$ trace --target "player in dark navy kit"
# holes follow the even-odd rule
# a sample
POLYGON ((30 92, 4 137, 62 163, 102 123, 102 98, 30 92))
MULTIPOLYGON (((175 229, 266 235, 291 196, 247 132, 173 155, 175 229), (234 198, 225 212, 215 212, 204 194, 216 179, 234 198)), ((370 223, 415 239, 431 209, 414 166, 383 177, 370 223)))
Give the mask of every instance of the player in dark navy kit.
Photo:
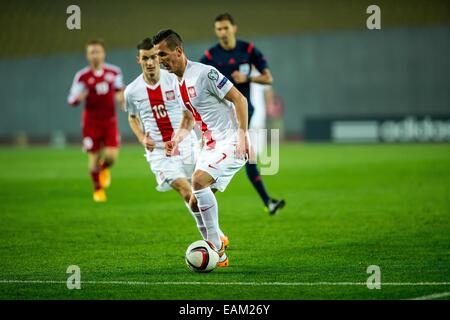
MULTIPOLYGON (((248 100, 248 118, 250 123, 254 110, 254 108, 250 100, 250 83, 252 82, 270 86, 273 80, 266 60, 261 52, 251 43, 236 39, 237 27, 232 16, 227 13, 218 15, 215 19, 214 25, 216 36, 220 42, 206 51, 200 61, 205 64, 211 65, 215 67, 224 75, 233 82, 236 87, 248 100), (250 74, 253 65, 260 73, 260 75, 251 77, 250 74)), ((246 167, 247 176, 262 199, 269 213, 274 214, 285 205, 285 201, 273 199, 268 195, 256 164, 247 162, 246 167)))

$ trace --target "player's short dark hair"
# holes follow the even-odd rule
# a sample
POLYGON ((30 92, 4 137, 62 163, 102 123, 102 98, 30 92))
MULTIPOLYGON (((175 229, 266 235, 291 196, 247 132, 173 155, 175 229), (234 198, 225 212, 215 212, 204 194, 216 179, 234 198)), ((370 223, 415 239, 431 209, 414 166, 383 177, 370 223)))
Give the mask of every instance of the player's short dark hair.
POLYGON ((99 45, 103 47, 103 49, 106 49, 105 44, 105 42, 101 39, 92 39, 88 41, 85 46, 86 48, 91 45, 99 45))
POLYGON ((144 39, 137 45, 138 54, 139 56, 139 50, 149 50, 153 48, 154 46, 153 40, 150 38, 148 37, 144 39))
POLYGON ((165 29, 160 31, 153 37, 153 41, 154 45, 156 45, 163 41, 166 41, 167 45, 170 49, 171 50, 175 50, 177 46, 178 47, 183 47, 183 41, 181 37, 178 33, 171 29, 165 29))
POLYGON ((228 13, 222 13, 218 15, 217 15, 215 19, 214 18, 214 23, 220 21, 228 21, 233 25, 235 25, 235 21, 232 15, 228 13))

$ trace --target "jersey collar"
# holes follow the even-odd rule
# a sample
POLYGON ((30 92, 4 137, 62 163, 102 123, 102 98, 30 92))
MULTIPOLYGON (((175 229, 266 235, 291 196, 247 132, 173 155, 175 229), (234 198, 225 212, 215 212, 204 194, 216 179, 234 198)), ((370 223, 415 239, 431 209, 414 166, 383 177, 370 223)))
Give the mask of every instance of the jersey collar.
POLYGON ((146 87, 151 89, 153 90, 157 88, 160 84, 161 80, 161 72, 160 74, 160 78, 157 83, 156 83, 153 85, 151 85, 145 81, 144 75, 142 72, 141 77, 141 79, 146 86, 146 87))
POLYGON ((184 71, 183 76, 181 80, 180 82, 179 80, 179 84, 181 84, 185 81, 185 77, 189 68, 191 67, 192 63, 192 61, 186 58, 187 64, 186 62, 186 67, 184 71))
POLYGON ((99 70, 92 69, 92 71, 95 77, 100 77, 104 74, 104 70, 103 68, 101 69, 97 69, 99 70))

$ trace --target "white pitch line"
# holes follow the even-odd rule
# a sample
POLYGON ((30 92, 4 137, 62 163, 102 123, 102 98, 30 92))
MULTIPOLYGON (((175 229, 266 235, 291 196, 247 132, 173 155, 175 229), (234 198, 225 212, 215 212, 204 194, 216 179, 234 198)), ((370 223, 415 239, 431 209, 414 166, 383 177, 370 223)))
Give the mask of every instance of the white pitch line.
POLYGON ((441 298, 445 297, 450 296, 450 292, 444 292, 442 293, 437 293, 428 295, 415 298, 409 299, 412 300, 429 300, 441 298))
MULTIPOLYGON (((367 286, 367 282, 200 282, 202 281, 194 282, 156 282, 134 281, 81 281, 81 284, 104 285, 135 285, 146 286, 169 285, 204 285, 227 286, 235 285, 236 286, 367 286)), ((450 286, 450 282, 389 282, 383 283, 382 281, 381 286, 450 286)), ((0 280, 0 284, 10 284, 14 283, 19 284, 66 284, 66 281, 48 280, 20 280, 14 279, 10 280, 4 279, 6 280, 0 280)))

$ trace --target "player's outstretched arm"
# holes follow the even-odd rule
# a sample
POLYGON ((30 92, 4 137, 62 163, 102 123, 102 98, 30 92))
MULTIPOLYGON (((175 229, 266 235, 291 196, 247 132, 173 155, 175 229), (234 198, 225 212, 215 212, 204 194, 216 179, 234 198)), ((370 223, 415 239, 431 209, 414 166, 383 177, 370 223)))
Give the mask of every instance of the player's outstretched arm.
POLYGON ((128 117, 128 120, 130 127, 140 143, 147 149, 150 151, 154 151, 155 143, 148 134, 146 134, 142 131, 141 126, 139 119, 136 115, 131 115, 131 113, 128 117))
POLYGON ((183 115, 178 129, 175 133, 171 141, 166 142, 165 144, 165 148, 166 156, 170 156, 178 143, 180 143, 186 136, 190 134, 190 133, 194 127, 195 123, 194 119, 192 115, 189 111, 183 111, 183 115))
POLYGON ((244 159, 246 154, 251 158, 250 146, 248 134, 248 104, 247 99, 243 96, 241 92, 234 87, 232 87, 229 92, 225 95, 225 99, 226 99, 234 104, 236 110, 236 114, 239 125, 239 130, 238 135, 239 139, 238 144, 236 148, 236 158, 244 159))

